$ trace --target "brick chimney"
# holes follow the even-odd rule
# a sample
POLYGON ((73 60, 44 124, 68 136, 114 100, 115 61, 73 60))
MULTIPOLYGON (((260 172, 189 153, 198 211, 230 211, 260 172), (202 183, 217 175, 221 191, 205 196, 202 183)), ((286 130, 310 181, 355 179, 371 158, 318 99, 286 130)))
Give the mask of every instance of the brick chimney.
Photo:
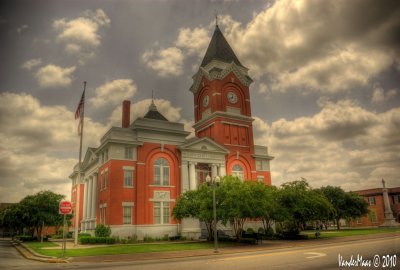
POLYGON ((124 100, 122 104, 122 128, 128 128, 130 124, 130 108, 131 102, 128 100, 124 100))

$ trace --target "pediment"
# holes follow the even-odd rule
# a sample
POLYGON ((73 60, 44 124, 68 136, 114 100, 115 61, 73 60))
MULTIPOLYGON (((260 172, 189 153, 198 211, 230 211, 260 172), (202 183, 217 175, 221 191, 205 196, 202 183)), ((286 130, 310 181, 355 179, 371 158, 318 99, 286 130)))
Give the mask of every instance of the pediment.
POLYGON ((187 141, 183 144, 180 147, 181 150, 189 151, 204 152, 227 154, 229 153, 228 149, 221 145, 206 137, 202 137, 204 138, 193 138, 187 141))
POLYGON ((92 163, 94 161, 98 159, 98 158, 95 152, 96 150, 96 148, 88 148, 85 154, 84 158, 82 162, 83 167, 85 167, 92 163))

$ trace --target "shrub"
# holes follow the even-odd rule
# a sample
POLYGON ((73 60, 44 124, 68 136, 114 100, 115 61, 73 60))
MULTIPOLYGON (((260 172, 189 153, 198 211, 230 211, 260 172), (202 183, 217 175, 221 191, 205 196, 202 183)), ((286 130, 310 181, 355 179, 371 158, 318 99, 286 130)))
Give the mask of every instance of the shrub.
POLYGON ((79 233, 78 236, 78 238, 85 237, 91 237, 91 234, 89 233, 79 233))
POLYGON ((98 224, 96 227, 95 232, 95 236, 98 237, 109 237, 111 235, 111 231, 110 227, 108 227, 102 224, 98 224))
POLYGON ((145 235, 143 239, 144 242, 154 242, 155 241, 154 238, 150 237, 152 236, 145 235))
POLYGON ((240 241, 241 243, 248 244, 256 244, 256 239, 254 238, 241 238, 240 241))
POLYGON ((17 238, 17 239, 23 242, 36 241, 37 239, 37 237, 33 237, 29 235, 19 235, 15 237, 17 238))
POLYGON ((115 244, 116 240, 115 238, 109 237, 96 237, 86 236, 82 236, 79 240, 80 244, 115 244))
POLYGON ((249 234, 253 234, 254 233, 254 229, 252 228, 247 228, 246 233, 249 234))

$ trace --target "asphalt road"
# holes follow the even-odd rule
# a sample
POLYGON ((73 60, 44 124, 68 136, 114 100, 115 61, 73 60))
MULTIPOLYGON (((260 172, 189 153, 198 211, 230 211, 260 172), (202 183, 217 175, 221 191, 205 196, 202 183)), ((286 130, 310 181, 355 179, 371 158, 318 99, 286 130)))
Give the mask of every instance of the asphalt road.
POLYGON ((39 270, 42 265, 44 264, 36 261, 31 261, 27 260, 23 257, 20 254, 14 247, 9 240, 3 240, 0 240, 0 269, 28 269, 32 267, 33 266, 37 266, 39 270))
POLYGON ((267 250, 252 252, 209 256, 193 257, 181 259, 170 259, 153 261, 149 260, 145 261, 113 262, 98 262, 94 263, 74 262, 66 264, 51 264, 41 263, 25 260, 18 256, 14 251, 10 250, 10 245, 1 244, 0 249, 1 260, 0 263, 0 269, 28 269, 32 270, 41 269, 81 269, 144 270, 194 270, 213 269, 217 270, 266 269, 338 269, 342 268, 355 269, 400 269, 400 236, 383 238, 332 243, 324 243, 272 250, 267 250), (353 265, 358 261, 358 267, 353 265), (338 267, 340 263, 343 267, 338 267))

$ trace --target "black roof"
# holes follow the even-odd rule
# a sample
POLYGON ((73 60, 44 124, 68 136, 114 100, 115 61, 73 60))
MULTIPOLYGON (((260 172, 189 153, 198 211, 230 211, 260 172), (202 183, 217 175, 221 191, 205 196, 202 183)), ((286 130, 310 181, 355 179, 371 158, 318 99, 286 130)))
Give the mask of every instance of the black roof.
POLYGON ((244 67, 240 62, 236 56, 234 52, 226 40, 217 24, 215 30, 205 55, 201 64, 201 68, 205 66, 214 59, 229 63, 234 62, 238 65, 244 67))
POLYGON ((157 108, 152 100, 152 103, 149 108, 149 110, 144 117, 144 118, 157 120, 168 121, 157 109, 157 108))

